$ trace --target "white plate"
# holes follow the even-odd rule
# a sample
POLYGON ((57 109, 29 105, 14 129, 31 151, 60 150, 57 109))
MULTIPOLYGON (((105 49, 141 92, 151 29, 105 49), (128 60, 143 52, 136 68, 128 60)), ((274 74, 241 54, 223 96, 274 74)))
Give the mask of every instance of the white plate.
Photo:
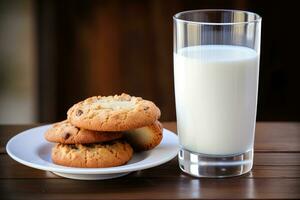
POLYGON ((52 125, 46 125, 24 131, 10 139, 6 146, 6 150, 10 157, 19 162, 27 166, 43 170, 50 171, 60 176, 68 178, 86 180, 100 180, 120 177, 134 171, 141 170, 157 166, 167 162, 176 156, 179 148, 178 143, 178 137, 172 132, 166 129, 163 130, 163 140, 157 147, 152 150, 139 153, 134 153, 133 158, 125 165, 116 167, 104 168, 81 168, 67 167, 54 164, 51 160, 51 149, 54 144, 47 142, 44 138, 44 132, 52 125))

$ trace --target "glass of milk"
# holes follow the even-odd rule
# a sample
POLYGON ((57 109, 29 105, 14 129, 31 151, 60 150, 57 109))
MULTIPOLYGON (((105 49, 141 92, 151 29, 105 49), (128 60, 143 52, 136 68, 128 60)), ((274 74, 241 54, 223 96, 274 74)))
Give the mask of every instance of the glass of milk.
POLYGON ((261 27, 261 17, 254 13, 236 10, 195 10, 191 11, 180 12, 173 17, 174 21, 174 71, 177 125, 180 143, 179 162, 180 168, 185 172, 196 177, 227 177, 241 175, 250 171, 253 165, 253 152, 258 86, 261 27))

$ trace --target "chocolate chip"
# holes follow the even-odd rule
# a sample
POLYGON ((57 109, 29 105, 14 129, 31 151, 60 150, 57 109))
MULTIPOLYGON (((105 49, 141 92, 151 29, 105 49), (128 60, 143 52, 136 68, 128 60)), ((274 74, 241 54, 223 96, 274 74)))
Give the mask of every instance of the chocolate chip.
POLYGON ((77 116, 79 116, 83 114, 83 111, 81 110, 77 110, 76 115, 77 116))
POLYGON ((70 145, 70 148, 73 149, 78 149, 76 145, 70 145))
POLYGON ((144 108, 144 111, 148 110, 150 108, 148 106, 144 108))
POLYGON ((66 140, 72 135, 69 133, 65 133, 64 138, 66 140))

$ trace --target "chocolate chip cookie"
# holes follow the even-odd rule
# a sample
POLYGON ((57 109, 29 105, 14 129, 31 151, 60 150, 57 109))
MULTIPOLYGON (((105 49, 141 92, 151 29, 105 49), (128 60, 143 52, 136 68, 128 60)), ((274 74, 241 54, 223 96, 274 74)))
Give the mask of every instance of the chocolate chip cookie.
POLYGON ((78 127, 90 130, 99 131, 121 131, 133 129, 142 127, 150 125, 156 121, 160 116, 160 111, 158 107, 151 101, 145 100, 139 97, 134 97, 127 94, 121 94, 123 95, 107 96, 97 96, 91 97, 72 106, 68 111, 68 120, 74 125, 78 127))
POLYGON ((70 123, 69 122, 68 120, 64 120, 64 121, 53 124, 53 126, 49 129, 47 131, 44 136, 46 137, 44 138, 50 142, 53 142, 65 144, 79 144, 94 143, 105 142, 121 138, 123 134, 120 132, 106 132, 92 131, 76 127, 70 123))
POLYGON ((102 168, 119 166, 124 164, 128 162, 131 158, 133 154, 133 150, 131 146, 127 142, 120 140, 114 140, 116 141, 106 142, 108 143, 90 144, 85 145, 81 144, 70 145, 62 144, 58 144, 52 148, 52 161, 56 164, 70 167, 91 168, 102 168))

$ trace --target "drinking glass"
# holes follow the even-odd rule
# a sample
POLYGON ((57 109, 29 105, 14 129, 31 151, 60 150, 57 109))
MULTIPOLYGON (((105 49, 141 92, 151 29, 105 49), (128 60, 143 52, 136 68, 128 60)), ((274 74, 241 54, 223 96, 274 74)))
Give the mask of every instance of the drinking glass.
POLYGON ((185 172, 196 177, 227 177, 240 175, 249 172, 253 165, 253 151, 257 101, 259 68, 261 26, 261 17, 257 14, 251 12, 236 10, 194 10, 177 13, 173 18, 174 22, 174 74, 176 105, 177 125, 180 144, 179 159, 179 166, 185 172))

